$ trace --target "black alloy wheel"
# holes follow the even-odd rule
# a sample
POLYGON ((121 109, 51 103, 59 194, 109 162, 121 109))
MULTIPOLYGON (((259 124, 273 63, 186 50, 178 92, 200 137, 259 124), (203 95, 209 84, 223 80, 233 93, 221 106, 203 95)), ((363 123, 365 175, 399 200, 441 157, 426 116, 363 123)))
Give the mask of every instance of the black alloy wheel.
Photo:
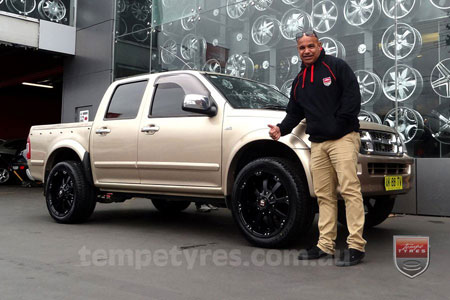
POLYGON ((10 178, 10 173, 8 169, 3 167, 0 167, 0 184, 4 184, 8 182, 10 178))
POLYGON ((84 221, 89 218, 95 208, 96 202, 94 189, 90 186, 85 177, 80 162, 67 161, 56 164, 47 178, 46 187, 46 202, 50 214, 58 223, 76 223, 84 221))
POLYGON ((233 216, 244 236, 252 243, 261 247, 278 248, 289 244, 310 228, 314 214, 312 210, 312 202, 306 188, 306 179, 299 175, 293 167, 292 162, 278 158, 262 158, 254 161, 245 166, 239 173, 234 185, 232 199, 232 210, 233 216))
MULTIPOLYGON (((374 197, 364 198, 365 223, 364 226, 366 228, 370 228, 380 224, 386 220, 392 212, 395 202, 395 198, 388 196, 383 197, 374 197)), ((338 222, 345 226, 347 225, 346 217, 345 200, 338 200, 338 222)))

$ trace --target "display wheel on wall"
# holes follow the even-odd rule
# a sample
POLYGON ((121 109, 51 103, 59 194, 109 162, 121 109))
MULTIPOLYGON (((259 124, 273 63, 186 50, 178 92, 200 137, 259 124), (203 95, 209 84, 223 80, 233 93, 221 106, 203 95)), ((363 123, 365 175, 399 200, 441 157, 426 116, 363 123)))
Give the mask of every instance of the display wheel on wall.
POLYGON ((251 34, 253 42, 258 45, 265 45, 270 46, 275 44, 279 41, 280 37, 279 30, 280 32, 280 22, 276 18, 271 16, 264 15, 257 18, 253 24, 251 31, 251 34))
POLYGON ((395 32, 395 25, 390 26, 384 33, 382 37, 382 50, 385 55, 389 58, 394 60, 396 51, 397 49, 397 58, 400 60, 413 59, 418 52, 419 54, 422 44, 422 37, 419 31, 411 26, 405 23, 398 23, 397 28, 397 32, 395 32))
POLYGON ((205 57, 206 50, 207 46, 206 40, 202 37, 197 36, 193 34, 187 34, 183 39, 180 46, 180 52, 182 57, 187 60, 192 60, 196 58, 200 59, 205 57))
POLYGON ((222 72, 222 68, 219 61, 216 59, 208 59, 203 66, 202 70, 205 71, 209 72, 220 73, 222 72))
POLYGON ((302 32, 306 29, 312 28, 312 23, 310 15, 302 10, 294 8, 287 11, 282 17, 280 27, 281 33, 283 37, 289 40, 295 40, 296 34, 302 32))
POLYGON ((118 26, 117 30, 116 31, 116 38, 120 37, 124 35, 128 32, 128 27, 126 22, 124 18, 120 17, 119 16, 119 21, 116 26, 118 26))
POLYGON ((17 14, 27 15, 31 13, 35 10, 36 6, 36 0, 31 0, 27 1, 21 0, 6 0, 6 5, 10 12, 17 14))
POLYGON ((358 70, 354 72, 357 79, 359 85, 361 97, 361 104, 363 105, 368 103, 372 101, 373 102, 377 101, 381 95, 381 81, 379 77, 375 73, 364 70, 358 70))
POLYGON ((437 64, 433 69, 430 77, 431 85, 435 93, 442 97, 450 98, 450 59, 444 59, 437 64))
POLYGON ((408 100, 413 100, 417 98, 421 93, 423 86, 423 79, 421 74, 415 69, 406 65, 400 64, 397 67, 397 76, 395 70, 395 66, 388 69, 383 77, 382 81, 383 91, 385 95, 388 99, 392 101, 396 101, 396 78, 397 80, 397 101, 402 102, 408 100))
POLYGON ((187 31, 189 31, 193 30, 196 26, 197 22, 200 20, 200 16, 199 11, 198 11, 193 8, 187 7, 183 12, 183 17, 181 20, 181 24, 183 29, 187 31))
POLYGON ((383 124, 387 125, 395 129, 396 112, 398 115, 398 125, 397 130, 404 141, 406 143, 419 139, 423 133, 424 124, 423 117, 416 110, 405 107, 400 107, 396 110, 395 108, 389 111, 386 115, 383 124))
POLYGON ((160 55, 162 62, 166 64, 172 64, 176 57, 177 53, 177 44, 175 40, 171 39, 169 39, 161 46, 160 55))
POLYGON ((176 36, 178 32, 178 31, 182 30, 180 28, 180 21, 178 20, 179 21, 174 21, 165 23, 161 25, 161 32, 166 36, 176 36))
POLYGON ((345 60, 346 55, 346 51, 342 43, 329 37, 324 37, 319 39, 319 40, 322 44, 323 49, 324 49, 326 54, 340 58, 345 60))
POLYGON ((290 97, 291 89, 292 89, 292 85, 294 80, 292 79, 288 80, 282 85, 282 86, 280 90, 280 91, 288 97, 290 97))
POLYGON ((430 0, 431 4, 440 9, 442 9, 446 10, 450 9, 450 0, 430 0))
POLYGON ((368 28, 375 24, 378 20, 380 16, 381 12, 381 6, 379 0, 346 0, 344 7, 344 17, 348 24, 355 26, 364 28, 368 28))
POLYGON ((227 0, 226 10, 228 15, 231 19, 242 19, 246 17, 248 13, 249 7, 248 9, 249 3, 249 1, 243 0, 227 0))
POLYGON ((277 69, 277 77, 281 80, 285 80, 290 74, 291 68, 291 64, 289 58, 284 58, 279 61, 277 69))
POLYGON ((329 0, 319 1, 313 8, 312 15, 312 22, 314 30, 320 33, 324 33, 330 31, 335 25, 337 21, 338 17, 338 9, 335 3, 329 0))
POLYGON ((264 11, 268 9, 272 4, 273 2, 273 0, 254 0, 250 2, 250 3, 254 5, 255 9, 259 10, 260 11, 264 11))
POLYGON ((228 58, 225 68, 225 73, 234 76, 239 77, 252 78, 254 73, 254 64, 252 59, 247 56, 238 54, 233 55, 228 58))
POLYGON ((130 7, 131 13, 136 19, 143 22, 143 21, 147 20, 151 13, 151 9, 147 3, 145 3, 133 2, 130 7))
POLYGON ((117 3, 117 13, 121 14, 124 13, 125 13, 129 6, 129 2, 126 0, 118 0, 117 3))
POLYGON ((382 0, 382 9, 385 15, 391 19, 395 19, 397 12, 397 19, 401 19, 413 15, 415 11, 420 5, 420 0, 382 0))
POLYGON ((313 0, 280 0, 285 4, 290 5, 294 7, 303 7, 309 4, 313 0))
POLYGON ((41 17, 41 18, 46 19, 53 22, 61 22, 66 16, 67 11, 65 6, 63 2, 60 0, 43 0, 39 3, 38 7, 38 11, 41 17))
POLYGON ((442 104, 435 109, 431 111, 431 117, 428 121, 428 125, 433 137, 438 141, 445 144, 450 144, 450 105, 446 103, 442 104))
POLYGON ((149 35, 149 29, 144 26, 145 25, 139 24, 134 24, 132 27, 132 35, 134 39, 138 42, 142 43, 146 41, 149 35))
POLYGON ((373 123, 382 124, 382 122, 380 118, 376 113, 368 111, 363 110, 362 109, 358 115, 358 119, 361 121, 369 122, 373 123))

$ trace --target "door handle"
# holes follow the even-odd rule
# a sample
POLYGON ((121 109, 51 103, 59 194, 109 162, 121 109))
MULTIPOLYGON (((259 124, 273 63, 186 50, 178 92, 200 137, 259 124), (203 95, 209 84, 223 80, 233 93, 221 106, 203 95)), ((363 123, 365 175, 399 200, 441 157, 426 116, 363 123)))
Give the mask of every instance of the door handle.
POLYGON ((108 134, 112 131, 111 130, 105 127, 101 128, 96 130, 96 134, 108 134))
POLYGON ((160 127, 155 125, 150 125, 148 126, 143 126, 145 127, 141 128, 141 132, 143 132, 153 134, 158 131, 159 131, 160 127))

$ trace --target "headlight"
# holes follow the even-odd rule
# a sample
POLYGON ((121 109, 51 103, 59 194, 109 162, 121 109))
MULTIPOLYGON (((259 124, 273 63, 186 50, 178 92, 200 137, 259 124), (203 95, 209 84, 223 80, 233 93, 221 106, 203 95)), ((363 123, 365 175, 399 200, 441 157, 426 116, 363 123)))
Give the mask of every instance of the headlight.
POLYGON ((361 147, 361 153, 366 154, 368 154, 373 153, 374 149, 372 138, 369 132, 362 130, 364 131, 360 131, 361 147))

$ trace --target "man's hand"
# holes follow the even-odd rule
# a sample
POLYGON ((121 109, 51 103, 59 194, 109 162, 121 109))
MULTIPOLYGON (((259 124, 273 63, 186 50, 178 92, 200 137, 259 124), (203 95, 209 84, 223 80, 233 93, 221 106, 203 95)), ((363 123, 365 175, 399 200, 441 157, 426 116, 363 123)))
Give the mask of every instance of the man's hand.
POLYGON ((281 136, 280 128, 278 126, 270 125, 269 123, 268 127, 270 128, 269 135, 272 139, 277 141, 281 136))

